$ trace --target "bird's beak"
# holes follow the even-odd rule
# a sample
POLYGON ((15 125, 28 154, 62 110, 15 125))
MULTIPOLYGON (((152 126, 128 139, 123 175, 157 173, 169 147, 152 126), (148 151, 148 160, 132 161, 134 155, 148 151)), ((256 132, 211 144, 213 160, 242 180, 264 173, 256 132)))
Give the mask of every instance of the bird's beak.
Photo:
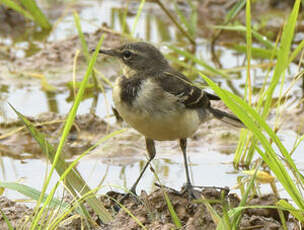
POLYGON ((119 53, 116 49, 112 49, 104 50, 106 49, 101 49, 100 48, 99 53, 107 55, 116 57, 120 56, 120 51, 119 53))

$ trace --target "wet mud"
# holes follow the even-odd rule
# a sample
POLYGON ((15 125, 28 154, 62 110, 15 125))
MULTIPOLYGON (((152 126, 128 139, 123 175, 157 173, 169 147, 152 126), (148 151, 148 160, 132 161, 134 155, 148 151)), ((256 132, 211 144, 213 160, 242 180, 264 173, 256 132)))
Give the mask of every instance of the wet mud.
MULTIPOLYGON (((114 208, 116 204, 114 200, 118 200, 122 198, 124 194, 111 191, 99 198, 105 205, 105 207, 113 214, 113 221, 107 224, 101 223, 93 212, 89 211, 93 218, 100 226, 93 229, 114 230, 141 230, 143 225, 148 230, 162 230, 177 229, 168 208, 168 204, 165 199, 165 192, 168 197, 183 229, 192 230, 206 229, 210 230, 215 229, 219 223, 217 218, 213 215, 211 210, 216 212, 221 218, 225 210, 232 209, 238 206, 240 202, 239 197, 235 194, 230 192, 228 188, 219 189, 217 188, 205 188, 195 191, 200 195, 199 199, 190 201, 188 193, 182 190, 178 191, 168 188, 160 188, 149 194, 144 191, 137 197, 130 196, 123 201, 123 207, 117 213, 114 208), (130 213, 135 216, 131 217, 130 213)), ((247 208, 241 214, 239 229, 246 230, 244 229, 277 230, 282 229, 282 224, 277 209, 263 208, 247 208)), ((24 205, 13 202, 4 197, 0 197, 0 208, 11 221, 12 225, 18 227, 25 219, 30 226, 30 220, 33 210, 24 205)), ((247 205, 268 205, 274 207, 278 198, 271 194, 258 197, 254 197, 249 200, 247 205)), ((62 230, 75 229, 81 229, 81 218, 79 217, 63 223, 58 229, 62 230)), ((301 228, 286 210, 283 214, 285 218, 288 229, 296 230, 301 228)), ((0 229, 8 229, 3 218, 0 217, 0 229)))

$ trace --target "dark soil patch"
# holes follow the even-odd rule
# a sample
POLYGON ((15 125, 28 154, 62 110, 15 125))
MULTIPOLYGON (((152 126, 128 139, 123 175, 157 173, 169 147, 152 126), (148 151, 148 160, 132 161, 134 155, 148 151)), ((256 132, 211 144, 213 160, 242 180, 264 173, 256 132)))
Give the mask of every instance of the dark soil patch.
MULTIPOLYGON (((225 190, 219 190, 215 188, 205 188, 199 193, 203 196, 201 200, 193 201, 189 201, 187 193, 180 192, 166 189, 166 191, 175 211, 181 222, 184 229, 194 230, 199 229, 216 229, 216 224, 211 214, 206 205, 202 203, 202 200, 208 200, 218 215, 222 216, 223 212, 223 204, 230 209, 238 206, 240 201, 237 195, 225 190)), ((125 207, 135 216, 136 216, 147 229, 170 229, 175 228, 166 202, 164 196, 164 190, 159 189, 148 195, 144 191, 140 196, 140 198, 143 202, 139 204, 134 202, 134 198, 130 198, 124 202, 125 207)), ((240 229, 281 229, 282 226, 278 217, 278 211, 275 209, 268 210, 270 209, 249 209, 243 212, 240 224, 240 229)), ((131 218, 124 210, 120 210, 118 214, 115 217, 113 222, 108 225, 105 229, 141 229, 132 217, 131 218)), ((272 193, 258 198, 256 197, 247 203, 250 205, 257 204, 262 205, 274 205, 277 200, 272 193)), ((111 192, 107 194, 118 199, 122 196, 111 192)), ((110 202, 107 207, 113 206, 114 202, 110 202)), ((288 223, 293 223, 295 227, 295 224, 292 220, 288 223)), ((288 212, 284 214, 288 216, 288 212)))
MULTIPOLYGON (((18 227, 18 225, 21 229, 21 226, 25 228, 24 221, 26 220, 27 216, 31 214, 33 210, 27 207, 26 205, 18 203, 15 202, 10 200, 4 196, 0 196, 0 209, 3 213, 8 219, 13 227, 18 227)), ((2 215, 1 214, 0 219, 0 229, 4 230, 9 229, 2 215)))
MULTIPOLYGON (((214 210, 222 217, 223 211, 223 205, 227 208, 231 209, 238 206, 240 201, 237 195, 229 192, 227 189, 207 188, 197 192, 201 195, 202 199, 189 201, 187 193, 166 188, 162 188, 155 191, 148 195, 143 190, 138 200, 131 196, 124 200, 123 204, 126 209, 136 217, 139 222, 149 230, 158 230, 175 229, 176 227, 173 223, 167 204, 164 197, 164 192, 166 192, 182 225, 182 229, 192 230, 201 229, 207 229, 209 230, 216 229, 215 221, 207 207, 201 200, 208 200, 214 210)), ((240 223, 240 229, 265 229, 269 230, 282 229, 282 226, 277 209, 248 209, 243 212, 240 223)), ((113 208, 116 203, 112 199, 118 200, 122 198, 123 194, 112 191, 105 196, 101 196, 101 200, 107 209, 112 213, 114 218, 112 222, 108 224, 99 223, 101 226, 94 229, 115 230, 132 230, 143 229, 123 208, 117 214, 113 208)), ((17 228, 21 228, 24 218, 29 217, 33 210, 23 205, 11 201, 4 197, 0 197, 0 208, 8 218, 13 226, 17 228)), ((269 205, 274 206, 278 199, 273 194, 269 194, 261 197, 255 197, 248 201, 248 206, 253 205, 269 205)), ((75 218, 70 221, 65 222, 59 229, 81 229, 81 222, 80 218, 75 218)), ((288 212, 285 213, 288 229, 300 229, 298 223, 290 216, 288 212)), ((0 229, 8 229, 3 218, 0 218, 0 229)), ((97 223, 99 222, 95 214, 91 211, 89 211, 97 223)))
MULTIPOLYGON (((255 1, 251 6, 251 15, 252 23, 258 25, 258 31, 263 34, 267 35, 271 39, 276 40, 275 39, 283 24, 286 17, 293 7, 294 1, 284 0, 286 1, 268 0, 262 1, 255 1)), ((201 1, 198 5, 198 11, 199 15, 204 15, 198 18, 198 31, 200 35, 206 38, 212 38, 214 34, 214 29, 209 25, 222 25, 226 23, 226 18, 229 12, 233 8, 237 1, 231 0, 210 0, 206 1, 201 1)), ((220 41, 224 41, 229 42, 233 41, 244 40, 244 34, 233 31, 223 31, 223 32, 219 38, 220 41)), ((244 25, 246 24, 246 12, 244 9, 239 12, 232 21, 244 25)), ((298 26, 298 30, 303 30, 302 26, 298 26)))
MULTIPOLYGON (((96 143, 97 140, 108 133, 114 130, 113 127, 108 124, 102 119, 91 114, 82 115, 76 116, 74 124, 68 137, 68 141, 63 152, 64 152, 67 159, 86 150, 91 146, 96 143)), ((35 140, 24 126, 24 124, 20 121, 9 122, 0 124, 0 149, 2 152, 2 156, 8 156, 17 159, 22 159, 22 152, 30 153, 24 158, 32 158, 41 157, 42 151, 40 147, 35 140)), ((54 145, 58 143, 62 133, 63 126, 65 122, 65 116, 56 113, 46 112, 34 118, 32 117, 27 117, 37 129, 44 134, 48 141, 54 145)))

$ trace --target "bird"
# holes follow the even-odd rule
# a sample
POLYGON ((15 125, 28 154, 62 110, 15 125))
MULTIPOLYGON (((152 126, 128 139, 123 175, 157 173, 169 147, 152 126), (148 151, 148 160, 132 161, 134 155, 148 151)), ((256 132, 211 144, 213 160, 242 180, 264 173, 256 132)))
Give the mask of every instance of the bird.
POLYGON ((213 117, 237 127, 244 127, 242 121, 234 115, 212 107, 210 101, 221 99, 217 96, 203 90, 196 86, 184 75, 171 67, 169 63, 161 52, 153 45, 149 43, 140 41, 142 42, 131 42, 112 49, 100 49, 98 53, 118 58, 122 65, 122 75, 116 79, 113 89, 112 95, 115 107, 122 119, 145 137, 146 148, 149 158, 130 190, 131 194, 136 194, 136 188, 144 173, 156 154, 155 141, 173 141, 178 140, 183 156, 186 178, 186 182, 184 186, 190 197, 195 198, 195 192, 190 179, 189 168, 187 160, 187 138, 193 136, 201 124, 213 117))

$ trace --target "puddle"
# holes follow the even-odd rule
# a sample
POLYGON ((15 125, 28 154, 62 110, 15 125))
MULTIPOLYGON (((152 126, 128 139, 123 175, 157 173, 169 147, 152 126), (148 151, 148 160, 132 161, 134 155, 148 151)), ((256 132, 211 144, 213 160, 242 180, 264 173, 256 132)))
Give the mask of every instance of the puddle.
MULTIPOLYGON (((71 92, 66 87, 59 89, 60 93, 55 93, 47 92, 43 91, 40 86, 32 86, 24 88, 9 87, 7 92, 3 95, 6 99, 6 101, 13 105, 16 109, 24 115, 31 117, 36 117, 41 114, 47 112, 52 112, 62 114, 67 114, 72 106, 71 99, 71 92)), ((110 112, 112 113, 110 108, 108 108, 108 104, 111 104, 112 100, 111 91, 107 91, 105 95, 99 94, 97 98, 96 115, 100 117, 105 118, 110 112)), ((90 111, 94 98, 90 97, 81 102, 77 114, 81 115, 86 114, 90 111)), ((4 113, 5 117, 0 117, 0 122, 6 122, 9 120, 13 120, 17 119, 17 116, 8 105, 4 103, 3 105, 4 113)))
MULTIPOLYGON (((103 185, 105 186, 99 191, 102 193, 113 190, 122 192, 124 188, 130 188, 139 174, 140 168, 142 168, 145 161, 141 160, 124 166, 104 164, 101 157, 92 160, 89 155, 88 158, 81 160, 77 167, 82 176, 92 188, 98 186, 103 177, 106 175, 103 185)), ((232 170, 230 165, 231 157, 215 152, 207 152, 209 153, 191 155, 190 159, 191 163, 191 172, 194 184, 199 185, 222 186, 231 186, 236 183, 234 174, 226 174, 232 170), (219 179, 217 175, 223 175, 219 179), (215 174, 209 172, 218 172, 215 174)), ((22 183, 32 186, 41 191, 43 180, 40 179, 46 174, 46 159, 13 160, 7 157, 2 157, 2 173, 1 180, 6 181, 18 181, 22 180, 22 183)), ((157 158, 152 164, 158 174, 162 183, 170 187, 178 189, 183 185, 185 181, 183 159, 181 154, 176 155, 164 156, 158 153, 157 158)), ((155 189, 154 183, 156 182, 155 178, 151 171, 147 170, 142 181, 138 186, 138 192, 145 189, 148 193, 155 189)), ((12 191, 8 191, 5 195, 12 199, 21 198, 24 196, 12 191)), ((51 185, 56 185, 57 175, 52 178, 51 185)), ((144 159, 144 155, 140 158, 144 159)))
MULTIPOLYGON (((120 144, 118 137, 114 137, 117 139, 111 140, 95 150, 80 161, 77 168, 91 188, 95 188, 104 179, 103 185, 100 191, 102 194, 110 190, 121 191, 126 188, 130 188, 137 177, 146 160, 146 152, 144 148, 144 139, 141 138, 134 142, 123 138, 120 144), (107 146, 113 146, 113 142, 117 144, 120 148, 113 148, 109 152, 107 146), (136 151, 130 151, 129 148, 136 148, 136 151), (141 147, 134 147, 141 144, 141 147)), ((240 172, 235 172, 232 165, 233 155, 220 153, 217 149, 225 149, 226 143, 219 143, 220 138, 214 136, 212 143, 206 143, 202 145, 200 142, 206 141, 206 137, 199 139, 190 139, 188 150, 189 160, 191 167, 191 176, 194 184, 201 186, 227 186, 231 188, 237 185, 237 176, 245 176, 240 172)), ((28 159, 29 155, 25 152, 15 159, 8 157, 1 157, 1 180, 6 181, 19 181, 40 190, 44 181, 40 179, 46 174, 46 169, 50 167, 44 158, 40 159, 28 159)), ((156 142, 157 155, 152 165, 158 175, 162 184, 177 189, 181 188, 185 181, 185 175, 182 154, 176 142, 156 142)), ((154 182, 157 182, 152 172, 148 169, 138 187, 138 191, 144 190, 148 192, 155 190, 154 182)), ((293 131, 279 133, 283 143, 289 151, 292 149, 296 137, 293 131)), ((302 142, 293 156, 300 170, 304 170, 304 162, 301 156, 304 148, 304 144, 302 142)), ((14 199, 18 198, 20 199, 24 196, 9 190, 4 193, 9 198, 14 199)), ((265 193, 270 192, 270 186, 265 185, 261 187, 261 191, 265 193)), ((282 197, 288 197, 288 194, 282 188, 278 188, 282 197)), ((58 178, 57 175, 52 178, 51 185, 55 184, 58 178)), ((204 130, 204 126, 198 133, 204 130)), ((233 191, 239 193, 238 189, 233 191)), ((134 135, 132 131, 130 135, 134 135)))

